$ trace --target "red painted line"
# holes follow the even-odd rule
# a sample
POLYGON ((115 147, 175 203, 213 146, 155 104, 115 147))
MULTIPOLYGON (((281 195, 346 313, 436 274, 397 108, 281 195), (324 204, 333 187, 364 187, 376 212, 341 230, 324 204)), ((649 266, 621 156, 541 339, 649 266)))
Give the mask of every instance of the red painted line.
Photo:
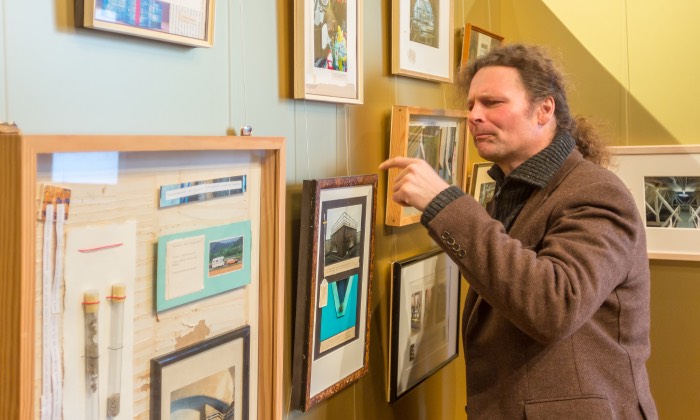
POLYGON ((119 247, 123 245, 123 243, 116 243, 118 244, 113 244, 99 247, 84 249, 79 249, 78 252, 85 253, 95 252, 108 249, 119 247))

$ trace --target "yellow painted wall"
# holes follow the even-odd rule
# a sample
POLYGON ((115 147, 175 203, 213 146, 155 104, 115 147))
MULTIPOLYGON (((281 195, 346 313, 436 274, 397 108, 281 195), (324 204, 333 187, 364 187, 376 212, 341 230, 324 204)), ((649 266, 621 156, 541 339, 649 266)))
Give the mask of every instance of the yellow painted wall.
MULTIPOLYGON (((501 2, 500 24, 507 39, 545 44, 561 55, 565 69, 575 87, 569 94, 573 110, 605 124, 613 144, 626 145, 698 144, 697 119, 694 114, 696 98, 700 96, 700 85, 697 80, 697 68, 700 63, 700 50, 696 41, 699 34, 700 3, 678 0, 666 2, 611 0, 590 0, 583 3, 564 0, 511 0, 501 2)), ((652 355, 648 364, 652 390, 662 419, 681 419, 696 418, 700 412, 700 329, 696 327, 700 321, 700 263, 655 260, 650 263, 652 278, 652 355)))
MULTIPOLYGON (((545 44, 560 60, 572 83, 569 98, 574 112, 586 115, 599 124, 613 145, 695 144, 700 142, 695 136, 694 99, 700 96, 695 69, 700 62, 700 48, 694 47, 697 37, 700 5, 691 0, 666 2, 611 0, 590 0, 584 3, 567 0, 455 0, 454 26, 459 27, 468 22, 506 37, 506 41, 545 44)), ((307 413, 291 412, 290 418, 317 419, 337 418, 342 419, 464 419, 465 388, 463 355, 393 406, 384 401, 388 352, 389 262, 431 248, 432 244, 421 227, 391 228, 383 227, 386 177, 380 174, 376 261, 374 274, 370 374, 356 384, 307 413)), ((697 326, 700 316, 700 264, 688 262, 652 261, 652 356, 648 365, 652 388, 661 418, 673 419, 690 418, 700 412, 700 330, 697 326)), ((349 167, 349 173, 371 172, 388 153, 389 111, 392 104, 421 105, 435 107, 457 107, 451 86, 392 76, 390 70, 390 1, 365 3, 365 59, 366 94, 364 106, 341 107, 337 114, 340 128, 336 148, 340 175, 349 167)), ((480 159, 472 152, 473 161, 480 159)))

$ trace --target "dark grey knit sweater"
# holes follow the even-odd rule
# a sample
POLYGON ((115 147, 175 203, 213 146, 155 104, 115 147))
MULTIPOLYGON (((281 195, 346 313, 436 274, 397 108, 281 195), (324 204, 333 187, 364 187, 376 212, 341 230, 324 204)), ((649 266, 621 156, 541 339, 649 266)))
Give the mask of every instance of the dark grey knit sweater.
MULTIPOLYGON (((575 147, 575 140, 567 133, 558 133, 547 147, 514 169, 507 177, 498 165, 493 166, 487 173, 496 181, 496 193, 494 197, 493 218, 502 222, 505 228, 509 230, 526 201, 536 189, 545 187, 575 147)), ((454 200, 466 194, 454 185, 440 192, 427 206, 421 218, 421 223, 425 226, 443 209, 454 200)))

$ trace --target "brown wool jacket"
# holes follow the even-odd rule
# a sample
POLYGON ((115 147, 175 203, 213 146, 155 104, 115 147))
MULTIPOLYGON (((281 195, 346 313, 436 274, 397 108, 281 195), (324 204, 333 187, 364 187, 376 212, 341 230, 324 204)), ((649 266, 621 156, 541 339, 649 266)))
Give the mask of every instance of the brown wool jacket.
POLYGON ((470 286, 465 305, 462 324, 467 372, 467 411, 469 420, 490 419, 654 419, 658 417, 650 389, 645 364, 650 354, 649 331, 650 280, 644 228, 629 191, 613 173, 583 159, 575 149, 546 187, 533 193, 508 233, 472 197, 464 196, 447 205, 428 224, 429 233, 459 265, 470 286))

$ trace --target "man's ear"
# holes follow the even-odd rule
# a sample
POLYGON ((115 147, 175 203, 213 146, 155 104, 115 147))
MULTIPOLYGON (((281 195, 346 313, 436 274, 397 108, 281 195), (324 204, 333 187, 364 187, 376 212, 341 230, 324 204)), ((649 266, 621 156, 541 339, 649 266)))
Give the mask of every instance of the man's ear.
POLYGON ((554 98, 550 96, 546 98, 539 104, 537 116, 539 125, 545 125, 549 122, 554 118, 555 104, 554 98))

